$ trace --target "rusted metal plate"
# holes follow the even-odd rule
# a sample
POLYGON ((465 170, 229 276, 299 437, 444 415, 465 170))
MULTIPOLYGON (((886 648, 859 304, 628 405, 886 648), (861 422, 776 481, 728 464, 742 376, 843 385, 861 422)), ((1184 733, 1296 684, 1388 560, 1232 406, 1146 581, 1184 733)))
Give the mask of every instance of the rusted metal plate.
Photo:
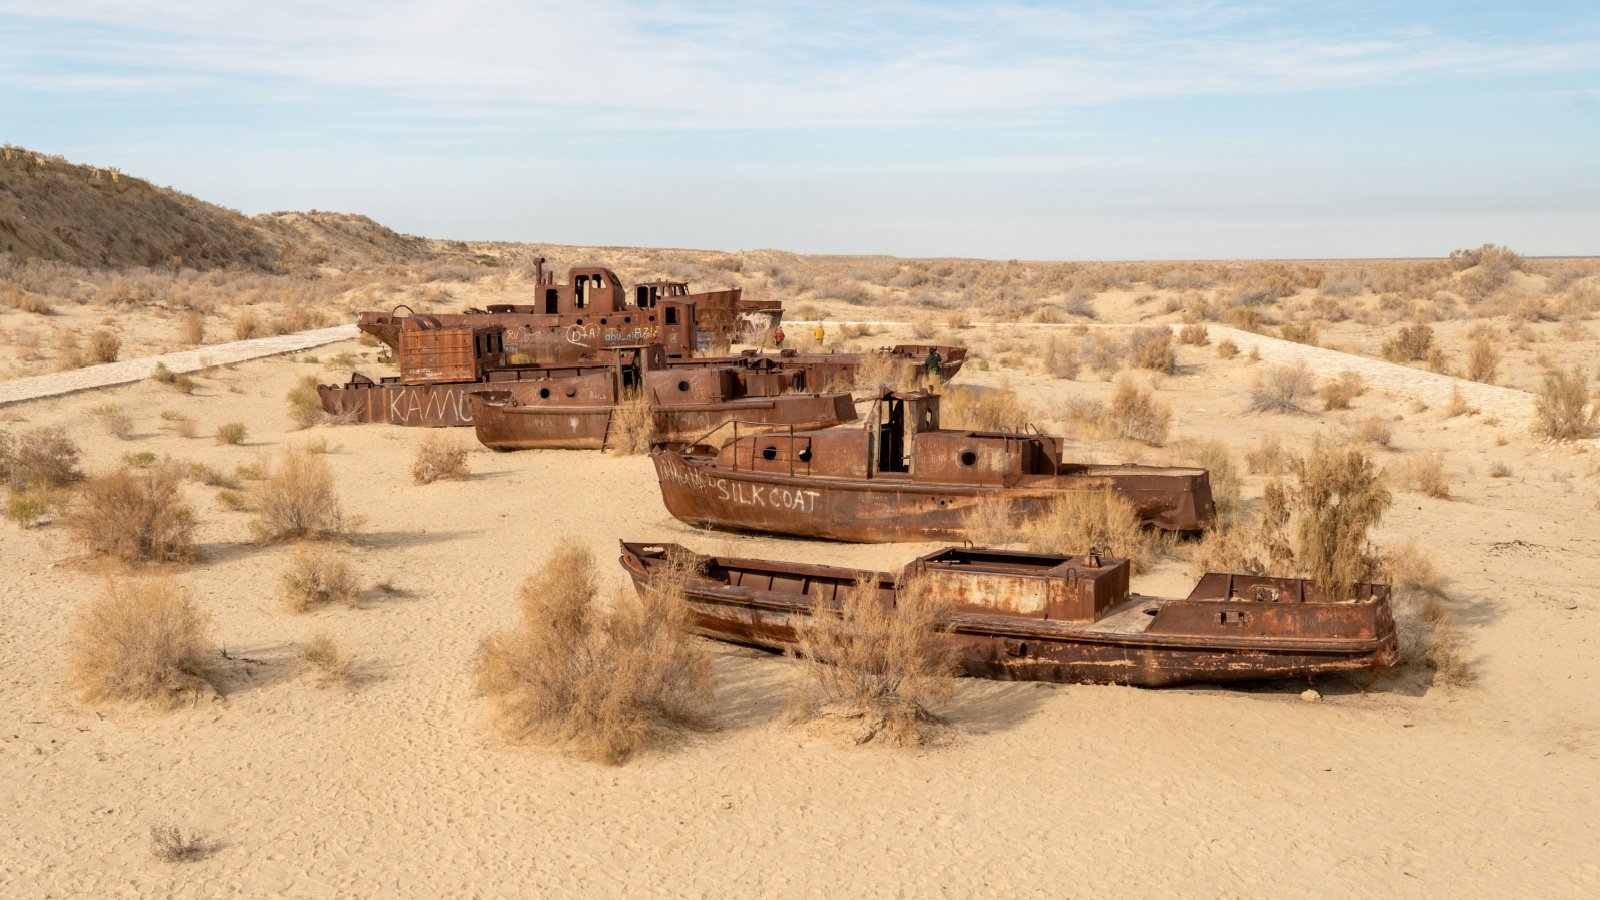
MULTIPOLYGON (((1295 678, 1384 667, 1399 661, 1397 640, 1386 587, 1362 584, 1352 600, 1277 602, 1225 596, 1176 600, 1141 596, 1128 591, 1127 560, 948 548, 912 562, 901 576, 816 565, 725 557, 698 557, 698 573, 683 586, 698 631, 712 638, 778 651, 793 650, 796 629, 819 608, 836 612, 842 595, 862 579, 875 584, 879 601, 891 608, 903 581, 917 575, 953 611, 946 624, 966 674, 988 678, 1156 686, 1295 678), (1042 607, 1032 601, 1040 597, 1052 598, 1042 607)), ((623 542, 620 562, 640 591, 650 590, 668 555, 691 554, 677 545, 623 542)))
POLYGON ((964 538, 966 517, 980 502, 1005 500, 1017 521, 1043 513, 1063 493, 1113 490, 1126 498, 1144 523, 1169 531, 1196 531, 1208 525, 1216 515, 1207 471, 1196 468, 1062 463, 1060 439, 1034 434, 996 435, 938 429, 937 398, 921 392, 885 395, 863 427, 830 429, 801 436, 736 434, 719 445, 663 443, 651 451, 666 508, 678 519, 693 525, 862 542, 964 538))

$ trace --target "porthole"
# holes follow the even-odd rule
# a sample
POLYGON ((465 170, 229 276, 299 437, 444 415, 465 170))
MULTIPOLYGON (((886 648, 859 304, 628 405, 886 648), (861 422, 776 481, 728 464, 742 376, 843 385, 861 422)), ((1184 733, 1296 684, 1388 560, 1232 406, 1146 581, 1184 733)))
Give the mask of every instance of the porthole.
POLYGON ((602 326, 607 324, 607 319, 603 317, 600 320, 600 325, 603 325, 602 326))
POLYGON ((624 319, 624 323, 626 324, 630 324, 631 322, 631 316, 625 316, 624 319))
POLYGON ((762 457, 766 460, 770 461, 775 459, 777 455, 777 447, 770 445, 762 449, 762 457))
POLYGON ((808 446, 799 452, 798 457, 799 461, 809 463, 812 457, 812 453, 811 448, 808 446))
POLYGON ((977 455, 974 451, 968 450, 962 450, 959 455, 959 461, 964 466, 970 467, 975 465, 977 461, 977 455))
POLYGON ((576 319, 576 320, 575 324, 579 325, 583 325, 585 321, 581 318, 576 319))
POLYGON ((539 395, 541 399, 548 399, 550 396, 550 392, 549 388, 545 387, 539 390, 539 395))
POLYGON ((685 380, 680 380, 677 385, 679 392, 687 392, 690 388, 690 383, 685 380))
POLYGON ((575 387, 568 387, 565 392, 566 397, 570 398, 574 398, 577 392, 575 387))

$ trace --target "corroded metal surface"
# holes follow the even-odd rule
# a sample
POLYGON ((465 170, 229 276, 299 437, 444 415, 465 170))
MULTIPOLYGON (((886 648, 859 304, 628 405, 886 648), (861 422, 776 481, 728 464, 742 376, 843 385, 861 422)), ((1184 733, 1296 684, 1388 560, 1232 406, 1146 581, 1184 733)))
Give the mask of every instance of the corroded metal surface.
POLYGON ((735 435, 720 445, 664 442, 651 449, 664 502, 676 519, 695 525, 863 542, 964 538, 964 519, 981 501, 1004 500, 1016 522, 1044 512, 1064 493, 1113 490, 1127 499, 1143 522, 1168 531, 1195 531, 1207 526, 1215 514, 1207 471, 1199 468, 1075 464, 1061 460, 1061 439, 1039 434, 995 434, 939 428, 937 397, 920 392, 885 394, 862 427, 840 428, 800 435, 735 435))
POLYGON ((876 585, 879 602, 891 608, 903 584, 914 578, 950 609, 949 632, 966 674, 1000 679, 1124 684, 1151 687, 1191 683, 1246 681, 1302 677, 1384 667, 1399 661, 1388 586, 1363 583, 1349 601, 1325 597, 1304 581, 1209 573, 1183 600, 1148 597, 1129 592, 1128 561, 1095 555, 1071 556, 950 548, 914 560, 900 576, 817 565, 737 558, 697 556, 674 544, 623 543, 620 562, 640 591, 651 590, 653 578, 669 567, 684 572, 683 558, 694 559, 684 590, 698 632, 714 638, 776 651, 793 650, 796 628, 819 609, 836 612, 844 594, 861 581, 876 585))

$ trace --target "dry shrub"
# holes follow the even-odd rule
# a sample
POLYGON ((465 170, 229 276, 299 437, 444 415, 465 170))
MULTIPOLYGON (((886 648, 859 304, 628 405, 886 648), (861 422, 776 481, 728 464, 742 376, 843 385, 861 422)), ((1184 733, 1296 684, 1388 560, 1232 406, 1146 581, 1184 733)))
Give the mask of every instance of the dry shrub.
POLYGON ((1487 472, 1491 478, 1503 478, 1510 477, 1513 473, 1511 467, 1503 461, 1494 461, 1487 472))
POLYGON ((152 370, 148 378, 158 383, 170 385, 174 383, 177 377, 164 363, 158 361, 152 370))
POLYGON ((1302 404, 1313 392, 1313 376, 1303 359, 1288 365, 1273 365, 1256 376, 1251 392, 1250 411, 1301 415, 1306 412, 1302 404))
POLYGON ((1559 441, 1587 438, 1593 436, 1600 421, 1600 405, 1591 405, 1587 377, 1575 366, 1569 370, 1553 369, 1545 374, 1535 402, 1535 433, 1559 441))
POLYGON ((234 322, 234 339, 239 340, 253 339, 262 335, 266 329, 258 315, 253 310, 244 310, 234 322))
POLYGON ((33 429, 18 436, 0 430, 0 483, 19 489, 41 482, 54 487, 62 487, 82 479, 84 475, 79 467, 80 450, 63 429, 56 425, 33 429))
POLYGON ((1223 311, 1222 316, 1224 322, 1238 329, 1260 333, 1265 323, 1264 318, 1258 310, 1244 306, 1233 306, 1223 311))
POLYGON ((1314 323, 1283 323, 1279 329, 1279 335, 1282 339, 1313 346, 1318 346, 1318 330, 1314 323))
POLYGON ((614 407, 610 418, 608 448, 620 455, 633 455, 647 453, 659 436, 657 417, 648 395, 641 390, 628 397, 614 407))
POLYGON ((247 429, 244 423, 235 421, 223 424, 215 431, 215 442, 220 445, 241 445, 247 436, 247 429))
POLYGON ((1231 359, 1237 356, 1239 352, 1239 348, 1237 344, 1230 339, 1224 339, 1217 344, 1216 351, 1218 357, 1224 359, 1231 359))
POLYGON ((1354 441, 1374 444, 1388 449, 1392 447, 1392 428, 1390 423, 1384 418, 1373 416, 1358 422, 1352 430, 1351 436, 1354 441))
POLYGON ((709 655, 688 635, 689 611, 682 594, 683 569, 658 580, 643 594, 618 591, 609 610, 597 608, 598 578, 594 557, 584 545, 569 539, 523 584, 519 595, 522 617, 515 627, 488 637, 481 646, 476 661, 477 690, 493 702, 498 728, 512 741, 534 740, 562 746, 579 756, 619 765, 635 752, 683 728, 705 724, 713 692, 709 655))
POLYGON ((175 825, 152 825, 150 832, 152 858, 162 862, 171 863, 185 862, 203 858, 208 852, 208 848, 202 836, 196 833, 185 834, 175 825))
POLYGON ((1215 440, 1201 440, 1183 448, 1182 457, 1192 465, 1206 469, 1217 513, 1224 518, 1229 518, 1237 511, 1242 495, 1242 476, 1230 448, 1225 443, 1215 440))
POLYGON ((1061 341, 1057 336, 1052 334, 1047 339, 1044 347, 1043 362, 1045 371, 1053 377, 1067 379, 1076 379, 1081 367, 1075 343, 1061 341))
POLYGON ((998 547, 1013 542, 1016 538, 1016 517, 1012 504, 1005 497, 987 496, 982 498, 963 514, 962 526, 968 540, 979 546, 998 547))
POLYGON ((1381 353, 1384 359, 1395 362, 1406 362, 1426 359, 1433 346, 1434 333, 1430 326, 1420 323, 1403 326, 1396 336, 1383 343, 1381 347, 1381 353))
POLYGON ((196 310, 184 315, 180 321, 179 332, 179 339, 181 343, 191 346, 196 346, 204 343, 206 331, 204 315, 196 310))
POLYGON ((1171 410, 1168 405, 1156 399, 1150 389, 1140 387, 1128 374, 1119 377, 1112 395, 1101 414, 1100 424, 1103 429, 1120 437, 1143 442, 1155 446, 1160 446, 1166 441, 1170 428, 1171 410))
POLYGON ((324 632, 316 633, 301 651, 301 659, 309 670, 316 675, 318 688, 340 685, 349 686, 355 679, 352 659, 339 649, 332 637, 324 632))
POLYGON ((1112 556, 1128 558, 1135 572, 1142 572, 1152 561, 1155 551, 1153 540, 1143 527, 1131 503, 1113 490, 1065 492, 1053 498, 1047 510, 1023 523, 1022 534, 1030 550, 1036 552, 1083 555, 1093 548, 1112 556))
POLYGON ((1298 567, 1324 591, 1347 597, 1358 582, 1369 580, 1375 570, 1375 560, 1369 551, 1368 532, 1381 520, 1392 499, 1383 475, 1360 449, 1341 446, 1319 435, 1296 468, 1297 482, 1289 496, 1295 519, 1294 552, 1298 567))
POLYGON ((1468 404, 1459 387, 1453 387, 1451 396, 1445 409, 1445 417, 1450 418, 1475 415, 1479 414, 1480 410, 1468 404))
POLYGON ((945 321, 946 327, 952 330, 965 330, 971 326, 971 320, 967 313, 960 311, 953 311, 947 315, 945 321))
POLYGON ((132 438, 134 423, 132 417, 122 411, 114 405, 94 408, 91 412, 98 420, 106 433, 121 440, 128 440, 132 438))
POLYGON ((260 539, 271 542, 297 538, 335 538, 344 536, 353 523, 345 519, 337 496, 331 471, 322 457, 299 450, 290 449, 285 451, 268 477, 252 487, 250 500, 257 513, 253 528, 260 539))
POLYGON ((1365 392, 1365 383, 1359 374, 1347 371, 1341 373, 1335 378, 1325 382, 1318 392, 1319 398, 1323 401, 1325 410, 1349 409, 1354 398, 1365 392))
MULTIPOLYGON (((464 480, 470 472, 467 461, 468 446, 460 440, 438 432, 429 432, 419 444, 412 463, 411 472, 414 483, 420 485, 430 484, 441 479, 464 480)), ((315 452, 309 446, 307 452, 315 452)))
POLYGON ((1109 379, 1109 375, 1121 370, 1125 357, 1125 348, 1106 333, 1102 332, 1093 332, 1087 342, 1087 349, 1082 355, 1083 365, 1109 379))
POLYGON ((67 524, 74 538, 91 554, 113 558, 129 564, 192 560, 196 555, 194 514, 181 497, 181 475, 174 466, 164 465, 139 474, 124 466, 90 480, 85 484, 76 507, 68 514, 67 524))
POLYGON ((1246 468, 1250 474, 1266 474, 1272 476, 1278 476, 1284 474, 1293 462, 1293 454, 1283 447, 1281 440, 1275 435, 1267 435, 1258 440, 1257 445, 1245 453, 1246 468))
POLYGON ((789 718, 792 723, 820 722, 847 730, 856 745, 876 741, 899 747, 918 746, 933 740, 942 721, 930 708, 950 695, 958 663, 948 635, 949 613, 922 581, 910 580, 902 584, 890 604, 880 599, 876 578, 862 581, 844 593, 837 610, 816 604, 808 621, 796 628, 795 656, 802 676, 790 705, 789 718))
POLYGON ((1009 386, 987 387, 968 385, 952 385, 947 387, 940 400, 940 417, 942 425, 947 428, 989 432, 1019 432, 1024 430, 1031 419, 1037 417, 1037 411, 1023 402, 1009 386))
POLYGON ((919 340, 925 341, 931 339, 938 333, 938 329, 932 320, 924 318, 920 318, 913 322, 911 328, 913 336, 919 340))
POLYGON ((1170 374, 1175 370, 1176 363, 1172 332, 1167 326, 1149 326, 1136 329, 1128 335, 1126 359, 1129 366, 1170 374))
POLYGON ((1470 683, 1474 676, 1472 663, 1465 651, 1462 640, 1443 601, 1448 599, 1448 580, 1436 567, 1429 556, 1411 539, 1387 551, 1381 557, 1383 576, 1392 586, 1391 607, 1397 631, 1402 666, 1422 664, 1433 670, 1435 681, 1450 686, 1460 686, 1470 683))
POLYGON ((1468 355, 1466 374, 1469 379, 1480 383, 1493 384, 1496 378, 1501 355, 1490 336, 1486 334, 1479 334, 1472 343, 1468 355))
POLYGON ((186 695, 193 697, 210 688, 213 675, 211 664, 217 652, 208 634, 208 617, 198 608, 189 592, 171 579, 111 580, 79 615, 69 636, 66 653, 66 669, 69 688, 86 702, 146 702, 169 708, 186 695))
POLYGON ((1197 346, 1203 346, 1209 343, 1209 332, 1206 325, 1198 323, 1191 323, 1184 326, 1180 329, 1178 339, 1181 344, 1197 346))
POLYGON ((317 390, 317 380, 315 376, 307 375, 301 377, 295 386, 285 395, 290 405, 290 417, 297 427, 302 429, 311 427, 327 420, 328 416, 317 390))
POLYGON ((1450 492, 1441 454, 1429 453, 1398 462, 1388 467, 1388 474, 1401 489, 1437 499, 1450 499, 1450 492))
POLYGON ((352 607, 360 604, 360 587, 353 569, 343 557, 324 546, 303 545, 296 548, 280 575, 280 595, 286 608, 294 612, 304 612, 321 605, 337 603, 352 607))
POLYGON ((121 345, 121 341, 119 337, 111 332, 101 329, 91 334, 89 342, 89 356, 96 363, 109 363, 117 360, 121 345))

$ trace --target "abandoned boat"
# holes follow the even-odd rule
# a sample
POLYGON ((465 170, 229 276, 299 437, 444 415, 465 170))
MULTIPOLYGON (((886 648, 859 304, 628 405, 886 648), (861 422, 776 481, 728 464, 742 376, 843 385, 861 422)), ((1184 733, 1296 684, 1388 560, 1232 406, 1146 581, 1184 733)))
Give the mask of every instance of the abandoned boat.
POLYGON ((675 518, 692 525, 859 542, 963 539, 965 516, 986 498, 1005 500, 1016 522, 1043 512, 1064 493, 1111 490, 1126 498, 1144 523, 1167 531, 1194 532, 1208 525, 1216 515, 1207 470, 1199 468, 1077 464, 1062 461, 1062 439, 1046 435, 995 433, 939 428, 938 397, 926 392, 887 392, 875 402, 863 426, 797 434, 741 435, 735 422, 733 436, 718 447, 699 441, 658 443, 651 449, 665 506, 675 518))
MULTIPOLYGON (((682 282, 648 282, 629 293, 615 273, 604 267, 573 267, 566 283, 555 283, 553 273, 545 273, 543 258, 536 260, 534 304, 494 304, 454 314, 433 314, 443 325, 501 325, 508 362, 555 364, 590 358, 598 352, 620 344, 660 343, 670 357, 688 357, 735 341, 748 320, 777 323, 783 313, 779 302, 743 302, 741 288, 692 294, 682 282)), ((398 307, 390 312, 370 311, 358 314, 357 326, 398 352, 404 317, 398 307)))
POLYGON ((876 586, 879 601, 890 608, 913 581, 949 610, 948 628, 962 668, 967 675, 999 679, 1120 684, 1146 687, 1307 677, 1385 667, 1398 662, 1397 638, 1385 584, 1358 584, 1349 600, 1331 597, 1306 580, 1207 573, 1184 599, 1155 598, 1129 593, 1129 561, 1096 555, 1068 556, 951 547, 916 559, 898 576, 829 566, 697 555, 675 544, 622 543, 621 563, 640 592, 652 590, 657 574, 672 580, 689 573, 682 587, 697 631, 707 637, 777 651, 793 649, 796 629, 820 609, 838 610, 844 593, 863 580, 876 586))
POLYGON ((674 440, 700 435, 734 419, 755 431, 781 429, 792 432, 826 428, 853 421, 858 417, 850 393, 802 393, 804 373, 798 370, 754 371, 733 366, 687 369, 667 367, 659 345, 636 349, 633 368, 616 367, 550 379, 535 386, 525 381, 514 390, 479 392, 468 397, 473 426, 481 444, 498 451, 537 449, 604 449, 614 443, 632 397, 647 405, 653 432, 659 439, 674 440))

